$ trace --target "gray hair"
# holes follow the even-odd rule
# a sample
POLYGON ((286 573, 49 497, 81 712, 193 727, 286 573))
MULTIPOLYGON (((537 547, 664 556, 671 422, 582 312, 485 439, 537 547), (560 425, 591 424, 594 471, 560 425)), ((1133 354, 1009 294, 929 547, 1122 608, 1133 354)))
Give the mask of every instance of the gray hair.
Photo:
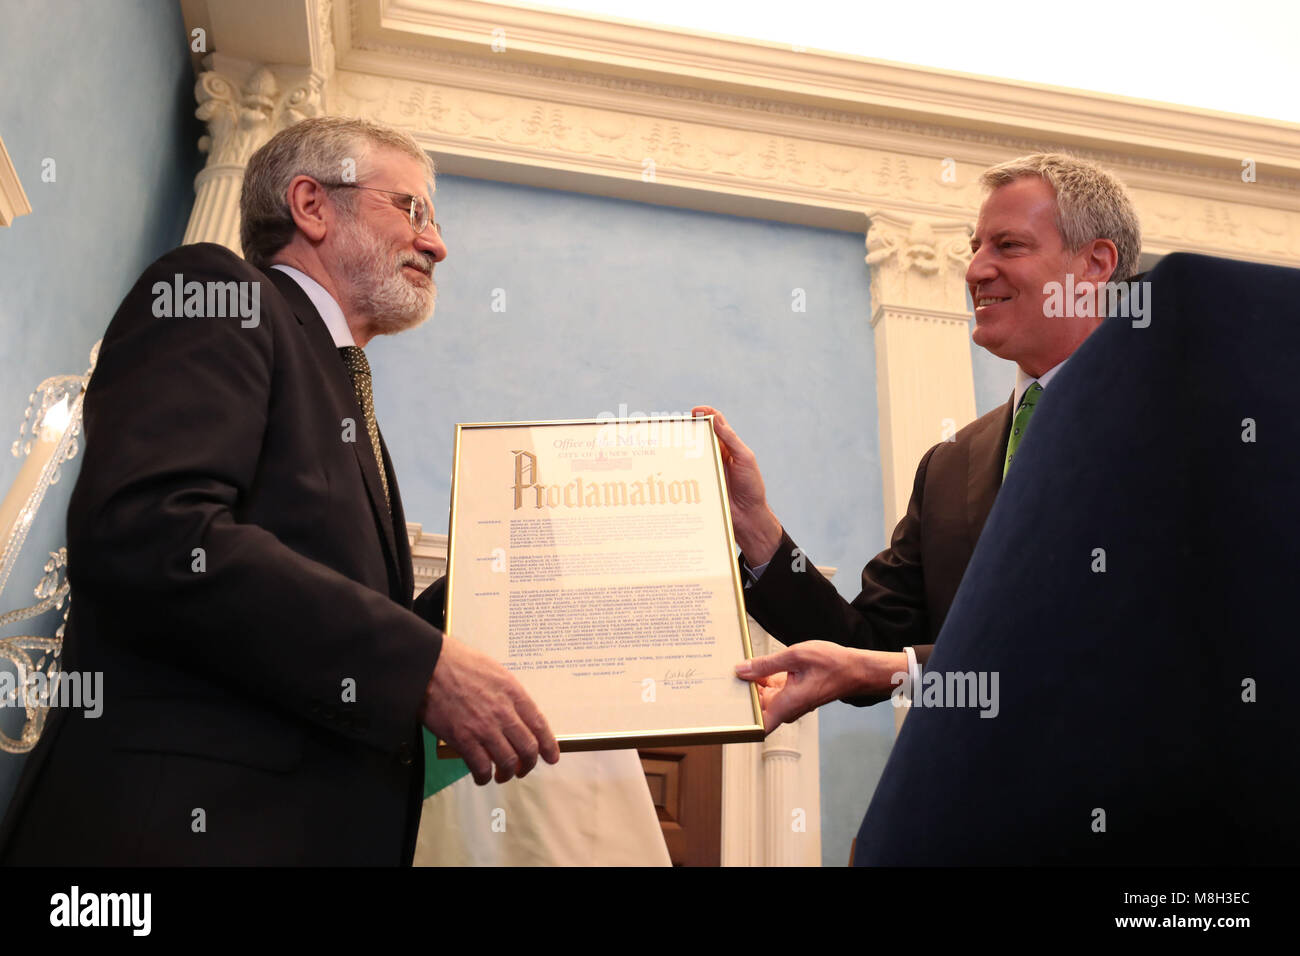
MULTIPOLYGON (((316 117, 303 120, 276 134, 253 155, 246 168, 240 199, 240 239, 245 258, 255 267, 267 269, 273 256, 291 241, 296 230, 286 195, 292 178, 305 174, 323 183, 363 180, 375 150, 391 150, 419 161, 431 181, 436 173, 431 159, 407 133, 366 120, 337 117, 316 117)), ((354 190, 340 190, 335 197, 349 214, 355 210, 354 190)))
POLYGON ((1117 262, 1110 278, 1116 281, 1126 280, 1137 273, 1141 246, 1140 224, 1130 196, 1122 183, 1112 174, 1095 163, 1062 153, 1040 153, 1020 157, 991 167, 981 175, 980 184, 991 191, 1026 177, 1039 177, 1048 183, 1055 193, 1057 209, 1056 225, 1068 250, 1073 253, 1095 238, 1110 239, 1117 247, 1117 262))

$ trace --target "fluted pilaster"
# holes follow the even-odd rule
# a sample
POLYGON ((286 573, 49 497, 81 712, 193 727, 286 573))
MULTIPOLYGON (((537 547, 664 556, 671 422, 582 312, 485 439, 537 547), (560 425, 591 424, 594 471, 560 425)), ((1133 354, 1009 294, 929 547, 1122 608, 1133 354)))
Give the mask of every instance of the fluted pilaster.
POLYGON ((883 212, 872 212, 866 238, 866 263, 870 267, 885 512, 886 540, 906 510, 917 464, 927 448, 950 437, 976 416, 970 346, 970 313, 967 307, 964 276, 971 255, 969 247, 970 226, 965 222, 883 212))
POLYGON ((302 69, 262 65, 214 54, 205 60, 206 69, 196 82, 197 116, 207 124, 208 132, 199 142, 200 149, 209 155, 206 165, 196 178, 196 198, 183 242, 217 242, 240 254, 239 229, 239 199, 246 164, 256 150, 279 131, 303 119, 320 114, 322 80, 318 75, 302 69))
POLYGON ((805 864, 798 840, 801 833, 806 832, 800 825, 798 814, 803 813, 806 822, 806 809, 798 806, 800 749, 799 744, 800 727, 798 723, 783 725, 772 732, 763 743, 762 761, 764 778, 765 817, 769 824, 765 829, 764 864, 768 866, 796 866, 805 864))

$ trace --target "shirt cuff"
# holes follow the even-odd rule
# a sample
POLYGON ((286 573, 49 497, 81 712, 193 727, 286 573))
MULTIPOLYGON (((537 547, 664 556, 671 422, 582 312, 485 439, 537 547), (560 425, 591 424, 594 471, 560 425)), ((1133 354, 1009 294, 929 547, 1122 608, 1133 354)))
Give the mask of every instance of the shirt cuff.
POLYGON ((770 560, 759 566, 752 568, 747 563, 742 554, 740 560, 745 579, 744 587, 748 588, 757 583, 757 582, 771 562, 770 560))
POLYGON ((921 668, 919 664, 913 647, 907 645, 904 650, 907 660, 910 694, 905 695, 910 702, 920 696, 921 682, 921 668))

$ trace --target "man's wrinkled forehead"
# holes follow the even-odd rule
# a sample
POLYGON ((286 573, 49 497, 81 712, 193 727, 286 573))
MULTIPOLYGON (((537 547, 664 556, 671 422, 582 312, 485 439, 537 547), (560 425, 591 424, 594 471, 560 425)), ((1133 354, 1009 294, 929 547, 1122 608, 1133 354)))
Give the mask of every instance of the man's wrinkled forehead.
POLYGON ((402 152, 387 148, 381 147, 375 149, 369 157, 368 167, 372 175, 387 175, 397 180, 393 187, 417 195, 422 195, 431 203, 436 186, 436 177, 429 173, 427 165, 414 157, 402 152))

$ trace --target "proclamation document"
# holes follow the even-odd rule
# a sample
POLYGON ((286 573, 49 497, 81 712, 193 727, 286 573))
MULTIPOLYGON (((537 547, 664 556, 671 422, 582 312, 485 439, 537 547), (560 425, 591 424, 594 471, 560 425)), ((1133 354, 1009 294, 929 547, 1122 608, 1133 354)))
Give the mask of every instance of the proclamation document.
POLYGON ((762 740, 762 719, 756 689, 734 675, 734 665, 751 654, 721 458, 710 417, 457 425, 450 523, 446 620, 448 633, 498 660, 517 677, 546 717, 563 751, 762 740))

